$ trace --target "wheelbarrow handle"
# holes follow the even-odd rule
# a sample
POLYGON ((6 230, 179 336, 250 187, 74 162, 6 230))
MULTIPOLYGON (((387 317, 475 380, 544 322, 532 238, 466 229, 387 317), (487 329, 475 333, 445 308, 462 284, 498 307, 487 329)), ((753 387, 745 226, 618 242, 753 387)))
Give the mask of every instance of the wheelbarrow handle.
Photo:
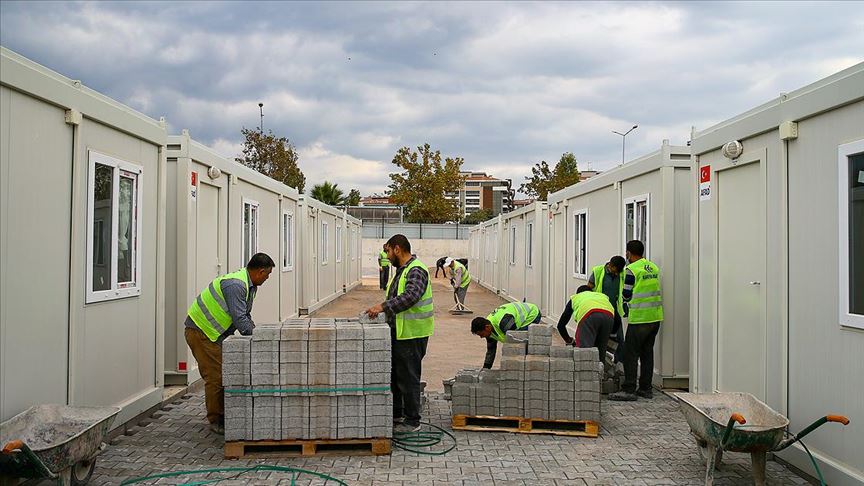
POLYGON ((3 447, 2 452, 7 454, 12 452, 16 450, 20 450, 24 448, 24 443, 20 440, 14 440, 9 442, 3 447))
POLYGON ((781 442, 774 450, 776 451, 783 450, 801 439, 816 429, 828 422, 835 422, 843 425, 847 425, 851 422, 847 417, 840 415, 828 415, 820 418, 797 434, 781 442))
POLYGON ((746 424, 746 419, 739 413, 733 413, 730 417, 726 427, 722 438, 720 442, 720 447, 722 450, 725 446, 732 431, 736 422, 740 424, 746 424))

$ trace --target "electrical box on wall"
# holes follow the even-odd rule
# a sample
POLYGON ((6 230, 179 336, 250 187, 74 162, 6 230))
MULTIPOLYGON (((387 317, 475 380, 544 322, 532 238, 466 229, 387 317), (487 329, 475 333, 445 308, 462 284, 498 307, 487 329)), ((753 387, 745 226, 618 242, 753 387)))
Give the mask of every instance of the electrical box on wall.
POLYGON ((796 139, 798 136, 798 127, 796 122, 787 121, 780 124, 779 129, 780 139, 783 140, 796 139))

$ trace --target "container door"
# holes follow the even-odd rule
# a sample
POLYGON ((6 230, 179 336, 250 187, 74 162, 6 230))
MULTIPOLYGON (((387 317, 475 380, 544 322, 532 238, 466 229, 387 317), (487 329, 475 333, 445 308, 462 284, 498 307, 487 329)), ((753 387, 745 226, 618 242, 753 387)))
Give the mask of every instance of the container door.
POLYGON ((551 251, 549 264, 549 268, 551 276, 550 289, 550 293, 552 300, 549 304, 549 308, 556 316, 560 315, 564 308, 565 302, 568 296, 566 287, 567 281, 566 249, 567 245, 566 236, 566 224, 567 220, 565 207, 559 211, 552 214, 552 220, 550 242, 551 251))
POLYGON ((765 239, 766 216, 765 201, 766 184, 765 175, 765 151, 760 151, 757 156, 733 164, 728 162, 716 171, 717 245, 717 358, 717 386, 719 391, 749 392, 763 401, 766 397, 766 304, 764 283, 766 254, 765 239))

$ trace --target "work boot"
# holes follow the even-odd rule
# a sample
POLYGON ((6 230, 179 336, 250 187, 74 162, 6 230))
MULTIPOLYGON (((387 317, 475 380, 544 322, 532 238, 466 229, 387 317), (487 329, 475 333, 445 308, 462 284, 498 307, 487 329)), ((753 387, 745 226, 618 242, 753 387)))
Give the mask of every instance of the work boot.
POLYGON ((419 431, 421 427, 419 423, 414 424, 407 422, 402 423, 394 426, 393 430, 394 434, 402 434, 411 433, 419 431))
POLYGON ((224 425, 223 425, 219 423, 211 423, 210 426, 210 430, 215 433, 219 435, 224 435, 224 425))
POLYGON ((639 397, 647 399, 653 399, 653 390, 649 388, 650 389, 640 389, 636 391, 636 395, 639 397))
POLYGON ((393 425, 395 426, 404 423, 405 420, 404 417, 393 417, 393 425))
POLYGON ((623 391, 619 391, 608 395, 608 399, 614 401, 635 401, 639 399, 636 394, 623 391))

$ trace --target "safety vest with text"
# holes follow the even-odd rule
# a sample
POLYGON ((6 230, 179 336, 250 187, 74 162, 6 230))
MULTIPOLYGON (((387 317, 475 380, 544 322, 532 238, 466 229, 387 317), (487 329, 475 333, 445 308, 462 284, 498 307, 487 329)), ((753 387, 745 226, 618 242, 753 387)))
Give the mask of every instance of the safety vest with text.
POLYGON ((659 268, 647 259, 643 258, 630 264, 626 268, 632 272, 635 278, 632 297, 628 305, 629 309, 628 324, 650 323, 662 321, 664 317, 663 309, 659 268))

